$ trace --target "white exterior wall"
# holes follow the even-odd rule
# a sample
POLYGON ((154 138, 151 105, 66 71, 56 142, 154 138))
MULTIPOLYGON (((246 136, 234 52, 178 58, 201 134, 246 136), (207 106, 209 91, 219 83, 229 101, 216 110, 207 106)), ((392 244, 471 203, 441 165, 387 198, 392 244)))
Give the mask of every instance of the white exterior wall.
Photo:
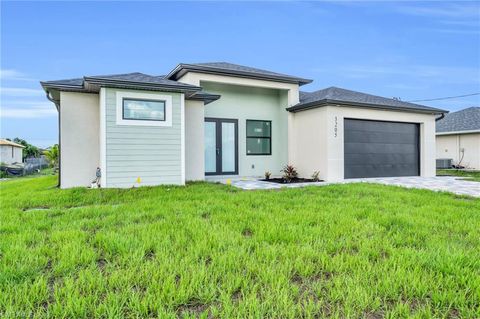
POLYGON ((99 165, 100 154, 99 137, 99 94, 93 94, 66 92, 61 92, 60 97, 60 110, 61 122, 60 126, 61 142, 61 168, 60 172, 61 188, 67 188, 81 186, 89 186, 95 178, 96 169, 99 165))
POLYGON ((204 101, 199 101, 187 100, 185 103, 185 176, 187 181, 204 180, 205 178, 204 151, 204 101))
POLYGON ((344 179, 344 118, 414 123, 420 124, 420 175, 426 177, 435 176, 435 115, 405 112, 338 106, 333 105, 320 108, 303 111, 293 114, 293 131, 296 141, 295 153, 293 163, 304 177, 308 177, 316 170, 320 170, 320 177, 327 181, 340 181, 344 179), (309 142, 303 142, 302 138, 309 142))
POLYGON ((7 164, 18 163, 22 163, 23 159, 23 149, 20 147, 13 146, 9 145, 0 145, 0 162, 7 164))
POLYGON ((436 136, 436 159, 452 159, 454 164, 458 164, 466 167, 470 169, 480 169, 480 133, 474 133, 470 134, 439 135, 436 136))

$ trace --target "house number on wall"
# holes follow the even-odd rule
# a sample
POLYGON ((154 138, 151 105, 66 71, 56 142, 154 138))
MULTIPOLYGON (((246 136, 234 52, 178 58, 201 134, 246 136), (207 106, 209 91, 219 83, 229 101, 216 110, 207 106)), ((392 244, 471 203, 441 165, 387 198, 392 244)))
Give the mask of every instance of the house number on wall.
POLYGON ((335 139, 337 137, 338 127, 338 123, 337 116, 335 116, 334 131, 334 135, 335 139))

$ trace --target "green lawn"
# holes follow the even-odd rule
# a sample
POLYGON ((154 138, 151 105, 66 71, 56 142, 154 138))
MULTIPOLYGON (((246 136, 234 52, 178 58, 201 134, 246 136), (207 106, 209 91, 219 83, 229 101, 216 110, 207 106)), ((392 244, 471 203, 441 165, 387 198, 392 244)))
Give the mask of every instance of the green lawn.
POLYGON ((445 169, 441 170, 437 170, 437 176, 454 176, 465 177, 463 178, 464 180, 475 181, 480 182, 480 171, 468 171, 452 169, 445 169))
POLYGON ((0 317, 127 318, 161 317, 270 318, 344 317, 351 318, 397 318, 406 317, 429 318, 480 318, 480 200, 451 194, 370 184, 351 184, 268 191, 243 191, 217 184, 196 183, 183 187, 149 187, 126 190, 55 189, 55 176, 0 181, 1 210, 0 215, 0 317))

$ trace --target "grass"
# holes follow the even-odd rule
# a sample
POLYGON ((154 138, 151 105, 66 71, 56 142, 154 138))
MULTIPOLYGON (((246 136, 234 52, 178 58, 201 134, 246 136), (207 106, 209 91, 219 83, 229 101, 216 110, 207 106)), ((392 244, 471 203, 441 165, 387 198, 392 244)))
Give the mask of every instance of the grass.
POLYGON ((444 193, 369 184, 352 184, 267 191, 243 191, 217 184, 194 183, 184 187, 148 187, 125 190, 55 189, 55 176, 1 181, 0 244, 0 317, 123 318, 174 317, 257 318, 311 318, 315 317, 354 318, 480 318, 480 200, 444 193))
POLYGON ((440 169, 442 170, 437 170, 437 176, 456 176, 463 177, 464 180, 480 182, 480 171, 469 171, 453 169, 440 169))

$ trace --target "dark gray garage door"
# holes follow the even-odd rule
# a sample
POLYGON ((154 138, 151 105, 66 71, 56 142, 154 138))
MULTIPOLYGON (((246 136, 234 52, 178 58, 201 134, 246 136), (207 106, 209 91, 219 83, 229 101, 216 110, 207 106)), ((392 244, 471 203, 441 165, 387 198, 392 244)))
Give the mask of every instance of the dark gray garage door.
POLYGON ((409 176, 419 176, 419 128, 418 124, 376 121, 345 119, 344 126, 344 157, 345 178, 380 177, 409 176))

